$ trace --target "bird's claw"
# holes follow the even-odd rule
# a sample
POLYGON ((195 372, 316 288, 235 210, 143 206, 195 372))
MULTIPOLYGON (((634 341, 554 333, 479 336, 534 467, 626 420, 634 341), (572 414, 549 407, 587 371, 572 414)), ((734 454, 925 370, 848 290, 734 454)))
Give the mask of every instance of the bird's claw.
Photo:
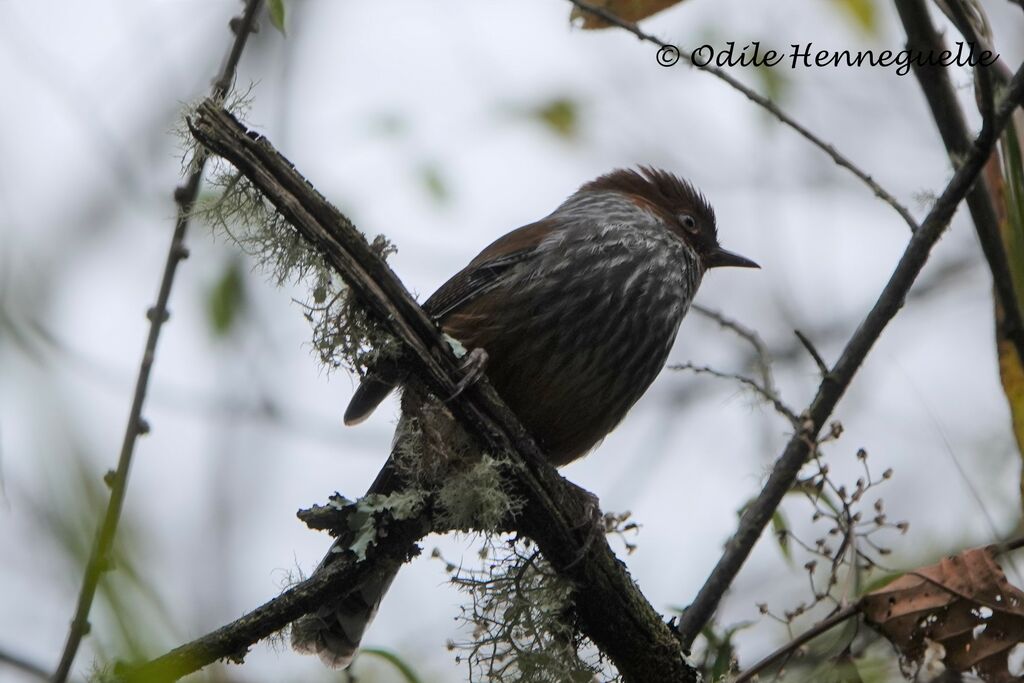
POLYGON ((585 530, 583 544, 576 556, 563 570, 569 571, 585 558, 595 540, 604 536, 607 532, 604 515, 601 511, 598 497, 593 493, 579 487, 573 487, 586 498, 583 504, 583 514, 577 524, 573 527, 573 531, 585 530))
POLYGON ((488 360, 488 355, 484 349, 479 347, 471 350, 463 357, 460 367, 463 375, 456 386, 454 392, 448 398, 446 402, 453 400, 461 394, 464 390, 478 381, 484 375, 488 360))

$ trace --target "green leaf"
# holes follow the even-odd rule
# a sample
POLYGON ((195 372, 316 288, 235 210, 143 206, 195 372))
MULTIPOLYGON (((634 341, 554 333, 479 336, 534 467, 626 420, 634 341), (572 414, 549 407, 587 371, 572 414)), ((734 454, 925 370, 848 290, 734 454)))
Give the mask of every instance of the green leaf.
POLYGON ((577 102, 567 97, 559 97, 549 101, 538 107, 532 112, 534 117, 543 123, 557 135, 565 139, 573 139, 578 135, 579 109, 577 102))
POLYGON ((276 29, 280 31, 282 35, 286 35, 285 24, 285 15, 284 0, 269 0, 268 5, 271 23, 276 29))
POLYGON ((240 262, 233 260, 207 295, 207 313, 209 324, 216 337, 222 337, 228 334, 233 328, 245 306, 246 296, 240 262))
POLYGON ((421 680, 407 663, 396 654, 388 650, 376 648, 360 648, 360 652, 365 655, 369 655, 379 657, 392 665, 399 671, 407 683, 422 683, 421 680))

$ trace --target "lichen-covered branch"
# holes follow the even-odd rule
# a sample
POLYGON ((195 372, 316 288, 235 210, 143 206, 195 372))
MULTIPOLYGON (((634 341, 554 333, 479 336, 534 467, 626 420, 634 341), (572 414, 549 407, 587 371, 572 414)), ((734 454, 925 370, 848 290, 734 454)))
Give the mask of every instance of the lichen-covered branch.
MULTIPOLYGON (((555 571, 573 583, 572 603, 582 631, 614 664, 626 681, 694 681, 697 675, 685 662, 675 636, 657 611, 648 603, 604 539, 579 522, 589 517, 587 496, 559 476, 487 381, 480 381, 446 405, 486 453, 508 453, 505 467, 512 494, 526 502, 517 520, 517 529, 533 539, 555 571)), ((458 362, 440 333, 390 269, 348 219, 332 206, 263 138, 248 131, 215 102, 201 103, 191 124, 193 134, 207 148, 228 160, 266 196, 296 230, 348 284, 362 303, 404 346, 403 358, 415 374, 438 396, 452 396, 461 375, 458 362)), ((366 563, 346 564, 332 571, 332 586, 316 576, 271 602, 250 615, 160 659, 175 661, 174 676, 195 670, 219 657, 229 657, 288 623, 328 595, 333 595, 352 573, 353 584, 366 563), (292 592, 302 586, 301 600, 292 592)), ((377 544, 378 551, 391 558, 410 552, 411 540, 390 535, 377 544)), ((132 672, 155 670, 148 664, 132 672)))

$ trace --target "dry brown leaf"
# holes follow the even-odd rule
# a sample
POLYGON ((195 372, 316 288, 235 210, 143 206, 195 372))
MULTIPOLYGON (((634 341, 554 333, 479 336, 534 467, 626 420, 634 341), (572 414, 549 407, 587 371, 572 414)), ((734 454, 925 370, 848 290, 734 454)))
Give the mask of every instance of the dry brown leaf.
POLYGON ((909 572, 886 586, 865 596, 861 605, 865 619, 897 648, 905 660, 914 665, 920 664, 929 642, 941 644, 945 651, 944 663, 947 669, 962 672, 972 671, 990 683, 1006 683, 1020 680, 1009 673, 1007 657, 1011 649, 1024 641, 1024 593, 1009 583, 995 559, 992 546, 967 550, 959 555, 948 557, 936 564, 909 572))
MULTIPOLYGON (((682 1, 683 0, 589 0, 589 4, 607 11, 625 21, 634 23, 682 1)), ((584 29, 602 29, 615 25, 600 17, 577 6, 572 9, 570 21, 584 29)))

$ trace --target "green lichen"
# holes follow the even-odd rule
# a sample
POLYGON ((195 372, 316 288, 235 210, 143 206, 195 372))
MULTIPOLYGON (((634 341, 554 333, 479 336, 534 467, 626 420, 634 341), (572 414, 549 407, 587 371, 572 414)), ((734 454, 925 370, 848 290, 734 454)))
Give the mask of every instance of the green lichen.
POLYGON ((353 534, 353 539, 347 548, 336 546, 332 547, 332 552, 352 551, 360 561, 366 559, 367 551, 381 538, 386 534, 386 524, 388 520, 401 521, 415 518, 423 511, 426 499, 424 492, 417 490, 406 490, 390 494, 369 494, 353 502, 348 501, 342 497, 332 498, 331 505, 351 508, 348 520, 349 529, 353 534))

